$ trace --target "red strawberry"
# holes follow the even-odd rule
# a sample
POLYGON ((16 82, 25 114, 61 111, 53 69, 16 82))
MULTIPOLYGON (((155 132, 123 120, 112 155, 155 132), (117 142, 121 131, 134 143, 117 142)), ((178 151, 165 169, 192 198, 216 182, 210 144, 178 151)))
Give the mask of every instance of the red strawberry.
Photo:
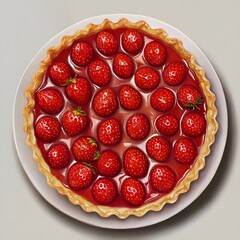
POLYGON ((58 120, 52 117, 45 116, 41 118, 36 122, 35 129, 37 137, 46 142, 51 142, 57 138, 60 133, 61 128, 59 123, 58 120))
POLYGON ((159 43, 155 41, 151 41, 153 42, 148 43, 145 48, 144 50, 144 54, 145 58, 149 64, 153 65, 151 66, 157 66, 155 67, 162 65, 166 58, 167 54, 166 49, 159 43))
POLYGON ((130 176, 135 177, 141 177, 145 176, 148 169, 148 167, 149 163, 147 158, 143 151, 136 147, 130 147, 125 151, 123 160, 123 164, 125 172, 130 176))
POLYGON ((150 102, 152 107, 158 111, 166 111, 170 110, 173 106, 175 102, 175 98, 174 93, 170 90, 166 88, 160 88, 156 90, 152 93, 152 94, 150 98, 150 102))
POLYGON ((176 175, 175 173, 172 169, 167 166, 157 165, 157 166, 153 168, 150 174, 150 181, 154 189, 160 192, 165 193, 170 191, 175 187, 176 183, 176 175))
POLYGON ((98 152, 98 147, 97 143, 93 138, 89 137, 79 137, 73 142, 72 147, 72 152, 74 157, 76 161, 83 162, 90 162, 99 158, 100 154, 99 150, 98 152))
POLYGON ((126 79, 132 77, 134 73, 134 63, 132 59, 127 55, 122 53, 120 53, 116 55, 113 61, 113 70, 118 77, 126 79))
POLYGON ((187 138, 180 138, 175 144, 174 146, 173 153, 176 160, 181 163, 188 163, 192 162, 195 158, 197 153, 197 149, 195 145, 192 140, 191 140, 187 138))
POLYGON ((102 60, 95 60, 91 62, 88 67, 88 75, 91 81, 95 84, 99 86, 101 86, 105 85, 109 83, 111 79, 111 72, 110 68, 107 63, 102 60))
POLYGON ((178 119, 173 115, 171 114, 166 114, 158 117, 156 121, 156 127, 159 132, 165 135, 172 135, 176 133, 179 127, 178 119))
POLYGON ((119 156, 114 152, 110 150, 106 150, 102 152, 97 162, 97 168, 100 174, 107 177, 111 177, 115 176, 119 172, 121 168, 121 164, 119 156))
POLYGON ((142 103, 142 99, 141 95, 137 90, 130 86, 126 85, 125 85, 123 86, 122 86, 119 92, 119 100, 122 107, 123 108, 127 110, 136 110, 140 107, 142 103))
POLYGON ((143 42, 144 43, 142 35, 137 31, 135 30, 129 29, 125 31, 122 36, 122 44, 123 48, 127 53, 135 55, 138 53, 139 53, 143 46, 143 42))
POLYGON ((128 136, 135 140, 139 140, 143 139, 147 137, 150 131, 150 123, 148 119, 145 115, 140 113, 136 113, 129 117, 126 124, 126 129, 128 136))
POLYGON ((92 59, 94 54, 92 46, 87 43, 80 41, 76 43, 75 43, 72 48, 71 54, 71 58, 74 63, 79 66, 84 66, 88 64, 92 59))
POLYGON ((92 182, 93 174, 91 168, 81 163, 74 163, 76 164, 72 165, 68 171, 67 176, 68 183, 70 187, 71 188, 75 190, 80 190, 90 186, 91 182, 92 182))
POLYGON ((86 116, 88 115, 86 114, 87 113, 80 108, 79 109, 75 109, 66 111, 63 115, 62 120, 62 125, 65 131, 69 136, 73 136, 77 135, 83 131, 86 128, 87 124, 88 121, 86 116))
POLYGON ((204 116, 199 113, 195 112, 190 112, 183 117, 181 125, 182 127, 183 133, 187 135, 187 136, 194 137, 201 135, 205 130, 206 128, 206 121, 204 117, 204 116))
POLYGON ((146 196, 146 191, 145 187, 142 182, 137 179, 131 178, 126 178, 122 184, 121 189, 121 194, 123 199, 127 202, 132 205, 137 206, 141 205, 145 200, 146 196))
POLYGON ((67 83, 67 81, 73 76, 73 72, 71 68, 68 64, 62 62, 58 62, 53 64, 50 66, 50 77, 54 84, 55 83, 56 85, 63 86, 67 83))
POLYGON ((93 109, 99 116, 106 117, 111 115, 115 113, 117 109, 118 106, 117 99, 115 92, 110 88, 105 88, 103 89, 102 89, 95 94, 92 105, 93 105, 93 109))
POLYGON ((148 67, 145 67, 138 69, 135 74, 135 82, 137 86, 143 90, 145 90, 147 91, 155 89, 159 84, 160 80, 159 74, 153 69, 148 67))
POLYGON ((104 205, 109 204, 113 202, 117 196, 117 192, 115 184, 113 181, 107 178, 99 178, 93 185, 92 190, 92 194, 94 198, 99 204, 103 204, 104 205))
POLYGON ((37 92, 37 101, 41 109, 46 112, 50 114, 55 114, 59 113, 62 109, 64 104, 64 100, 62 95, 58 90, 51 88, 47 88, 37 92))
POLYGON ((88 103, 90 101, 92 93, 92 88, 90 84, 87 79, 80 77, 78 78, 74 78, 70 80, 66 89, 67 96, 68 96, 70 100, 79 105, 84 105, 88 103))
POLYGON ((157 161, 161 162, 166 161, 170 154, 171 150, 171 146, 168 140, 160 136, 154 136, 147 141, 146 146, 146 150, 150 157, 151 157, 157 161))
POLYGON ((170 64, 164 69, 163 74, 163 78, 165 82, 169 85, 174 86, 178 85, 183 82, 184 79, 187 73, 187 69, 184 63, 182 62, 175 62, 170 64))
POLYGON ((61 169, 67 167, 68 163, 69 163, 70 155, 68 147, 64 144, 59 144, 52 146, 49 150, 47 154, 47 162, 51 168, 57 169, 61 169))
POLYGON ((194 87, 189 85, 185 85, 178 90, 177 95, 177 99, 179 104, 183 107, 192 108, 192 109, 199 108, 198 106, 202 104, 203 102, 203 101, 202 97, 199 91, 194 87))
POLYGON ((98 49, 102 54, 107 55, 107 56, 112 55, 117 51, 118 47, 118 42, 115 36, 109 32, 105 31, 102 31, 98 33, 96 40, 96 44, 98 49))
POLYGON ((116 144, 120 142, 122 138, 122 131, 121 127, 119 123, 116 119, 111 118, 111 119, 104 120, 99 123, 97 130, 98 137, 102 144, 107 145, 112 145, 116 144))

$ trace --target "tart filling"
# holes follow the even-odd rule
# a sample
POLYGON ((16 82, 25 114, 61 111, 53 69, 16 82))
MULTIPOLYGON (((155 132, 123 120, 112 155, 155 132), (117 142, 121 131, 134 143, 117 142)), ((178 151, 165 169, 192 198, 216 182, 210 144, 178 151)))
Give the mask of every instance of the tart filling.
POLYGON ((198 178, 199 172, 205 165, 205 158, 210 152, 210 146, 214 141, 218 125, 216 121, 217 110, 214 104, 215 96, 210 90, 210 83, 201 67, 196 64, 195 56, 185 50, 180 40, 171 38, 163 29, 152 29, 144 20, 133 23, 124 18, 115 23, 107 19, 100 25, 91 24, 71 36, 64 36, 59 46, 48 49, 46 59, 41 62, 40 69, 33 77, 31 84, 25 91, 28 102, 23 111, 25 120, 24 128, 27 134, 27 143, 32 149, 40 171, 46 176, 48 184, 61 194, 66 195, 73 204, 80 205, 86 212, 96 212, 101 216, 106 217, 113 215, 123 218, 133 215, 140 217, 150 210, 159 212, 166 203, 174 203, 181 193, 188 192, 190 183, 198 178))

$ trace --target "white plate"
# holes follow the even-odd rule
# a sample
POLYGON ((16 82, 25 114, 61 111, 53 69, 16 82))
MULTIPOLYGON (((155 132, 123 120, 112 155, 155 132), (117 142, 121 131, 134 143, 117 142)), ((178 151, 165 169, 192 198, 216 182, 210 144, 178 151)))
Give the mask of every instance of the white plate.
POLYGON ((201 194, 211 181, 220 163, 224 149, 226 141, 228 125, 227 110, 224 93, 219 79, 211 64, 207 58, 194 42, 181 32, 175 28, 159 20, 144 16, 139 15, 121 14, 112 14, 110 15, 105 15, 89 18, 79 22, 61 32, 48 42, 35 56, 26 69, 19 84, 16 94, 13 112, 13 129, 16 147, 21 163, 28 177, 38 192, 53 206, 73 218, 85 223, 99 227, 115 229, 126 229, 137 228, 152 225, 168 219, 181 211, 193 202, 201 194), (131 21, 144 20, 149 23, 152 28, 164 28, 171 37, 175 37, 182 40, 186 49, 193 53, 196 57, 198 62, 206 71, 207 77, 211 80, 212 90, 217 96, 216 104, 218 108, 219 112, 217 119, 220 127, 216 137, 216 141, 212 148, 211 154, 207 159, 206 168, 202 171, 199 179, 192 184, 190 191, 182 195, 176 203, 172 205, 166 205, 161 212, 150 212, 140 219, 132 216, 124 220, 120 220, 114 216, 106 219, 100 217, 94 213, 86 213, 78 206, 72 205, 65 196, 60 196, 56 191, 47 185, 45 177, 38 171, 36 162, 33 159, 31 150, 25 145, 26 136, 23 130, 23 121, 22 110, 26 102, 24 94, 26 88, 31 81, 31 77, 38 69, 40 61, 45 58, 47 49, 51 46, 55 46, 59 44, 61 38, 65 35, 73 34, 77 30, 85 27, 89 23, 100 23, 106 18, 116 21, 123 17, 127 18, 131 21))

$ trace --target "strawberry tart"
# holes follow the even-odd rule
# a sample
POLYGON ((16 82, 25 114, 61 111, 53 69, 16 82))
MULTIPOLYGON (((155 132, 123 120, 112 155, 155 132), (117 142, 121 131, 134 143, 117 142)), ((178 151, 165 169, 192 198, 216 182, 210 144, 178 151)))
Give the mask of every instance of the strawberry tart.
POLYGON ((191 182, 197 180, 200 171, 205 165, 205 158, 210 152, 210 147, 214 142, 218 126, 216 119, 215 95, 210 91, 210 82, 206 77, 203 69, 197 65, 194 55, 185 50, 181 41, 169 37, 164 29, 152 29, 144 20, 133 23, 126 19, 113 22, 107 19, 98 25, 91 24, 70 36, 64 36, 59 46, 53 47, 48 50, 46 59, 41 62, 39 70, 35 73, 30 84, 26 90, 27 103, 23 111, 25 120, 24 127, 27 137, 27 144, 33 149, 33 157, 37 161, 39 169, 46 177, 48 184, 61 194, 67 196, 71 203, 80 205, 85 212, 96 212, 103 217, 115 215, 122 220, 130 215, 141 217, 149 211, 160 211, 166 203, 175 203, 180 195, 189 190, 191 182))

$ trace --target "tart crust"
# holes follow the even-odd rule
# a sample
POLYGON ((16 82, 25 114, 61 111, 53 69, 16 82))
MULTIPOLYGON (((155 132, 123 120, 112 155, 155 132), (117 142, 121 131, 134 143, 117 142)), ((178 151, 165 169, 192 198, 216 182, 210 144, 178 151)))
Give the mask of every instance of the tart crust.
POLYGON ((59 46, 50 48, 48 49, 46 59, 41 62, 39 70, 33 75, 31 84, 27 88, 25 94, 28 101, 23 110, 24 120, 24 129, 27 135, 27 145, 33 150, 33 157, 37 163, 40 172, 44 174, 50 187, 55 188, 61 195, 66 195, 71 202, 76 205, 80 205, 85 212, 96 212, 103 217, 107 217, 114 215, 121 219, 127 218, 130 215, 141 217, 149 211, 159 211, 163 208, 165 204, 176 202, 180 194, 187 192, 190 188, 190 184, 194 181, 198 179, 200 170, 204 168, 205 164, 205 157, 210 154, 210 146, 215 142, 215 135, 218 129, 218 124, 216 120, 217 113, 217 109, 215 105, 215 96, 210 90, 210 81, 206 78, 204 69, 197 64, 194 55, 184 49, 182 41, 174 38, 170 38, 165 30, 161 29, 153 29, 144 21, 140 21, 133 23, 124 18, 115 23, 107 19, 105 19, 100 25, 89 24, 85 29, 81 29, 71 36, 65 36, 63 37, 59 46), (52 175, 49 167, 46 163, 36 142, 33 123, 34 123, 34 117, 33 112, 35 104, 34 96, 35 92, 42 83, 44 75, 48 67, 61 51, 71 46, 74 41, 85 37, 91 34, 97 33, 102 30, 111 29, 117 29, 120 28, 130 28, 140 30, 154 37, 162 40, 175 49, 188 64, 190 68, 194 71, 199 81, 206 99, 206 104, 207 108, 206 115, 207 125, 205 139, 198 156, 195 161, 192 167, 172 191, 156 201, 145 204, 137 208, 125 208, 103 206, 99 205, 99 206, 93 204, 63 185, 56 177, 52 175))

